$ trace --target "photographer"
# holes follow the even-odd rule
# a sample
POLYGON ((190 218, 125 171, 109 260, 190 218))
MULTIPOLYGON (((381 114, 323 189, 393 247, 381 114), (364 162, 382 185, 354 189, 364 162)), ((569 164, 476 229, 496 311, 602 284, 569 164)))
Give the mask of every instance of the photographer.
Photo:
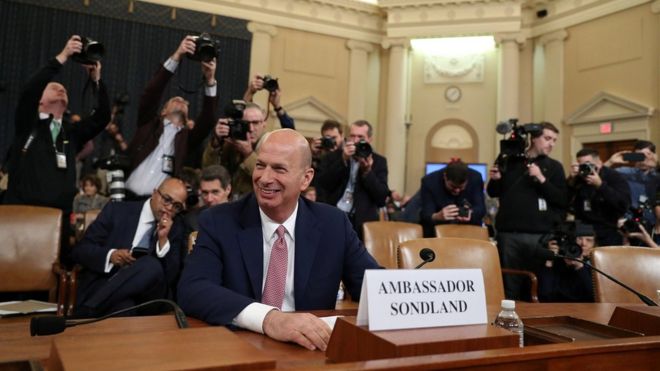
POLYGON ((139 102, 137 130, 128 148, 128 153, 131 159, 131 172, 126 182, 126 187, 132 199, 145 199, 168 177, 181 173, 187 155, 201 144, 212 128, 215 119, 216 95, 217 83, 215 78, 216 62, 215 58, 208 61, 201 60, 201 69, 205 83, 202 110, 195 121, 196 124, 192 130, 186 126, 188 119, 188 102, 180 96, 170 98, 159 112, 158 107, 167 85, 185 54, 196 58, 196 41, 198 37, 186 36, 181 42, 177 49, 159 69, 145 88, 139 102))
MULTIPOLYGON (((644 140, 638 140, 634 145, 632 152, 628 151, 617 152, 603 164, 608 167, 616 167, 616 171, 621 174, 628 183, 630 191, 630 203, 632 208, 639 209, 641 203, 649 206, 645 208, 643 218, 648 225, 652 226, 657 224, 657 220, 652 209, 656 207, 656 195, 660 189, 660 179, 656 171, 657 163, 656 146, 651 142, 644 140)), ((631 217, 630 213, 625 216, 631 217)))
MULTIPOLYGON (((499 197, 500 206, 496 218, 497 241, 502 267, 507 268, 536 271, 537 266, 532 254, 538 246, 540 237, 551 232, 553 227, 563 221, 567 203, 566 198, 566 180, 562 165, 557 161, 548 157, 557 141, 559 131, 553 124, 544 122, 540 128, 529 133, 530 143, 526 150, 520 155, 508 157, 505 164, 493 166, 490 171, 490 180, 487 187, 487 191, 490 197, 499 197), (507 170, 500 173, 500 165, 507 170)), ((510 299, 519 299, 524 298, 523 278, 506 275, 505 282, 506 297, 510 299)))
POLYGON ((478 171, 469 169, 467 165, 458 159, 449 163, 445 168, 427 175, 421 179, 421 188, 422 206, 421 217, 424 230, 424 237, 435 237, 435 225, 452 223, 482 225, 482 220, 485 214, 484 187, 482 178, 478 171))
POLYGON ((295 124, 294 119, 289 116, 281 105, 281 90, 279 86, 278 80, 268 75, 256 75, 250 82, 244 95, 243 100, 246 102, 253 102, 253 96, 259 91, 265 89, 269 92, 269 102, 273 107, 282 128, 286 128, 295 129, 295 124))
MULTIPOLYGON (((537 271, 539 283, 538 290, 540 302, 594 302, 591 269, 576 261, 567 259, 554 259, 537 271)), ((583 224, 578 222, 575 229, 575 233, 566 235, 558 240, 556 237, 548 242, 546 247, 556 254, 567 254, 588 262, 593 248, 597 245, 593 227, 588 224, 583 224)))
POLYGON ((367 221, 375 221, 379 219, 378 209, 384 206, 389 192, 387 181, 388 172, 386 159, 373 151, 371 145, 373 130, 371 124, 364 120, 359 120, 350 125, 349 139, 344 144, 341 151, 337 150, 328 154, 321 163, 318 175, 317 189, 320 189, 325 198, 323 202, 336 206, 347 214, 352 223, 354 229, 361 240, 363 235, 362 224, 367 221))
POLYGON ((203 157, 203 167, 220 164, 228 170, 232 178, 232 195, 237 198, 252 191, 252 173, 256 164, 256 155, 255 151, 257 144, 265 132, 266 124, 263 111, 257 104, 240 101, 233 101, 233 108, 226 110, 227 115, 236 117, 219 119, 215 127, 214 134, 205 150, 203 157))
POLYGON ((597 151, 593 149, 585 148, 576 153, 576 162, 571 167, 571 172, 567 181, 569 188, 569 203, 573 208, 576 219, 592 224, 595 231, 596 241, 599 246, 621 245, 623 241, 617 227, 617 222, 628 209, 630 201, 630 193, 628 185, 624 178, 614 170, 604 167, 597 151))
MULTIPOLYGON (((342 150, 343 144, 343 129, 341 124, 337 121, 328 119, 323 122, 321 129, 321 138, 315 138, 310 144, 310 148, 312 152, 312 166, 317 174, 321 166, 321 163, 326 156, 331 153, 342 150)), ((321 190, 317 190, 317 194, 319 201, 323 201, 325 197, 321 190)), ((312 181, 312 185, 316 187, 318 183, 318 177, 315 177, 312 181)))
MULTIPOLYGON (((107 92, 101 77, 101 63, 97 61, 90 64, 83 64, 96 95, 95 108, 90 116, 84 118, 75 125, 64 117, 68 106, 69 100, 66 88, 60 83, 52 82, 67 61, 84 51, 81 36, 74 35, 68 41, 60 53, 30 78, 22 91, 17 107, 15 121, 15 135, 11 148, 10 161, 8 169, 10 176, 4 203, 54 207, 63 210, 67 216, 72 209, 73 199, 77 192, 75 156, 85 144, 103 130, 110 118, 110 104, 107 92)), ((69 230, 68 223, 63 230, 69 230)), ((64 217, 65 224, 70 218, 64 217)))

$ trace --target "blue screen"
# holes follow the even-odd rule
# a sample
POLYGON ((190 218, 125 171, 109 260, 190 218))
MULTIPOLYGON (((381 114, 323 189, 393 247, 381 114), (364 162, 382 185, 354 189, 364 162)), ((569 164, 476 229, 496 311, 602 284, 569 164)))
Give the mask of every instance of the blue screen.
MULTIPOLYGON (((468 163, 468 167, 480 173, 482 177, 482 181, 483 180, 485 184, 487 180, 488 168, 487 164, 483 163, 468 163)), ((429 174, 435 171, 440 170, 447 166, 447 163, 426 163, 425 174, 429 174)))

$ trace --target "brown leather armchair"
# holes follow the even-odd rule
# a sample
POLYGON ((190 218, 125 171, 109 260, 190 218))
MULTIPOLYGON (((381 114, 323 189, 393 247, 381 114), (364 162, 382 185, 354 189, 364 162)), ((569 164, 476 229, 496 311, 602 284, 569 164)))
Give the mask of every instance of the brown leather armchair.
POLYGON ((412 223, 393 221, 374 221, 363 223, 364 244, 369 252, 381 266, 390 269, 397 269, 397 248, 400 242, 423 237, 421 225, 412 223))
POLYGON ((11 292, 49 291, 49 302, 58 302, 58 314, 63 315, 67 282, 66 272, 60 268, 59 259, 61 241, 62 211, 58 209, 43 207, 20 205, 0 205, 0 240, 2 244, 0 251, 0 292, 11 292))
MULTIPOLYGON (((498 251, 492 243, 476 239, 452 238, 431 238, 417 239, 403 242, 399 245, 398 254, 398 267, 404 269, 411 269, 416 267, 421 261, 418 253, 424 248, 430 248, 435 252, 436 256, 435 260, 426 264, 422 268, 482 268, 486 293, 486 301, 488 305, 500 305, 501 300, 505 298, 502 275, 503 271, 500 266, 498 251)), ((538 302, 538 294, 537 281, 533 281, 530 296, 533 302, 538 302)))
MULTIPOLYGON (((654 249, 643 247, 621 246, 595 247, 592 252, 592 265, 616 278, 625 284, 656 301, 658 300, 656 292, 660 287, 660 249, 654 249)), ((592 274, 594 285, 594 296, 596 302, 611 303, 640 303, 640 299, 635 295, 592 269, 592 274)))
POLYGON ((437 224, 435 228, 436 237, 445 237, 468 238, 489 241, 489 237, 487 228, 475 225, 463 224, 437 224))

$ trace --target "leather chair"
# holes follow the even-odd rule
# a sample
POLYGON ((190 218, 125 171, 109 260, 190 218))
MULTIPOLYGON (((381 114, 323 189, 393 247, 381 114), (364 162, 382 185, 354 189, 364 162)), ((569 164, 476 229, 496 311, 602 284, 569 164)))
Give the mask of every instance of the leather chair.
POLYGON ((58 209, 43 207, 20 205, 0 205, 0 239, 2 246, 0 250, 0 292, 15 292, 48 291, 49 295, 49 301, 58 303, 58 314, 63 314, 67 281, 66 272, 60 268, 59 257, 61 241, 62 211, 58 209))
MULTIPOLYGON (((430 248, 435 252, 436 256, 435 260, 426 264, 422 268, 434 269, 463 268, 481 268, 483 273, 487 305, 500 305, 501 300, 505 298, 502 275, 503 271, 500 266, 497 248, 489 242, 476 239, 452 238, 431 238, 417 239, 403 242, 399 245, 398 254, 398 267, 404 269, 413 269, 422 261, 418 253, 424 248, 430 248)), ((526 272, 534 276, 530 296, 533 302, 538 302, 538 289, 536 277, 532 272, 526 272)))
POLYGON ((364 244, 369 252, 381 266, 390 269, 397 269, 397 248, 400 242, 423 237, 422 227, 418 224, 394 221, 374 221, 363 223, 364 244))
MULTIPOLYGON (((656 301, 658 300, 656 292, 660 287, 660 249, 654 249, 643 247, 621 246, 610 246, 608 247, 598 247, 593 249, 591 258, 593 266, 616 278, 625 284, 656 301)), ((641 303, 640 299, 635 295, 592 269, 592 274, 594 285, 595 302, 612 303, 641 303)))
POLYGON ((475 225, 465 224, 437 224, 435 228, 436 237, 442 237, 440 238, 449 237, 464 238, 477 239, 486 241, 490 241, 487 228, 475 225))

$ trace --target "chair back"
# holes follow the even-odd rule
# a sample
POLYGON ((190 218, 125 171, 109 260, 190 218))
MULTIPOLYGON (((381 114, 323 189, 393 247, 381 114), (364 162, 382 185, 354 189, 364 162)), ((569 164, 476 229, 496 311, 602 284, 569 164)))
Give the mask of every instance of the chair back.
MULTIPOLYGON (((654 249, 643 247, 619 246, 595 247, 592 252, 592 262, 593 266, 616 278, 625 284, 647 296, 656 301, 656 292, 660 287, 660 249, 654 249)), ((641 303, 640 299, 634 294, 595 271, 591 271, 594 283, 594 294, 596 302, 611 303, 641 303)))
POLYGON ((475 225, 463 224, 440 224, 435 226, 436 237, 443 238, 447 237, 460 238, 464 238, 477 239, 486 241, 490 241, 487 228, 475 225))
POLYGON ((54 208, 19 205, 0 205, 0 292, 49 291, 49 301, 54 302, 56 297, 57 278, 52 268, 58 261, 60 246, 62 218, 62 211, 54 208))
POLYGON ((421 225, 412 223, 393 221, 372 221, 363 224, 364 244, 369 252, 381 266, 390 269, 397 269, 397 248, 400 242, 418 238, 422 238, 423 234, 421 225))
POLYGON ((190 233, 188 237, 188 253, 189 255, 192 251, 194 247, 198 233, 198 231, 194 231, 190 233))
POLYGON ((435 260, 424 265, 421 269, 478 268, 482 270, 486 295, 486 304, 499 306, 504 296, 503 279, 497 249, 492 243, 475 239, 453 238, 423 238, 403 242, 399 245, 398 264, 401 269, 412 269, 422 262, 419 253, 424 248, 431 248, 436 254, 435 260))

